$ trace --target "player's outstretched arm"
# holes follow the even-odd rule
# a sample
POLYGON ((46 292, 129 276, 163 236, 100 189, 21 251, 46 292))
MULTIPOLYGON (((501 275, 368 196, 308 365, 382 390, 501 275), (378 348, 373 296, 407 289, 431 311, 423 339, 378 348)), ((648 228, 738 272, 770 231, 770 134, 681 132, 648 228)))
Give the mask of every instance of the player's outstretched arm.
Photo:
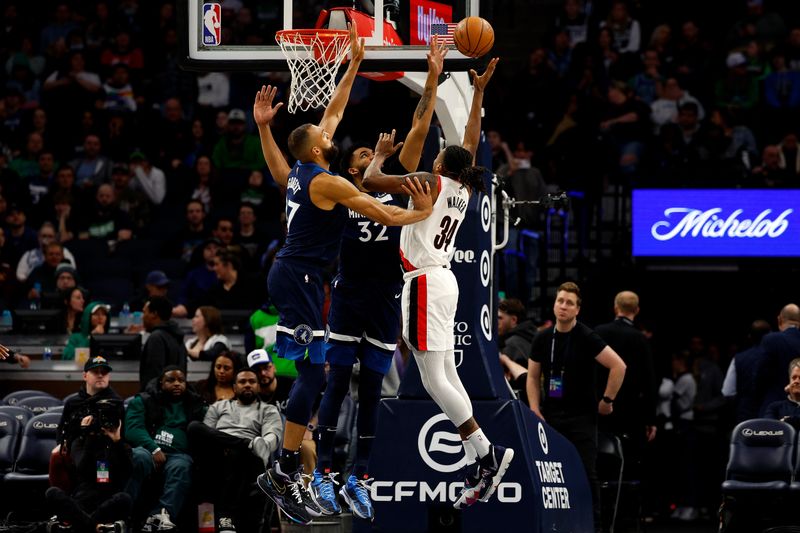
POLYGON ((380 134, 378 142, 374 151, 374 156, 372 161, 365 172, 362 182, 362 186, 369 191, 396 194, 403 194, 407 178, 414 177, 422 182, 426 182, 432 193, 432 200, 434 204, 438 195, 437 177, 431 173, 423 172, 412 173, 403 176, 395 175, 386 175, 381 171, 381 167, 387 158, 398 150, 403 145, 403 141, 395 145, 394 140, 396 131, 392 130, 391 134, 385 133, 380 134))
POLYGON ((407 171, 412 172, 417 169, 434 111, 437 94, 438 80, 443 70, 444 59, 448 51, 446 44, 435 35, 431 37, 430 50, 427 55, 428 71, 426 82, 423 91, 413 116, 411 129, 406 138, 398 157, 400 162, 407 171))
POLYGON ((357 28, 355 21, 348 24, 348 29, 350 34, 351 60, 345 73, 336 88, 320 122, 319 127, 328 132, 332 138, 343 116, 344 110, 348 101, 354 80, 364 56, 364 52, 365 48, 364 39, 358 37, 357 28))
POLYGON ((354 185, 340 176, 324 175, 315 178, 316 186, 322 186, 322 189, 317 189, 327 200, 338 203, 369 218, 374 221, 387 226, 401 226, 415 223, 426 218, 432 213, 432 204, 430 193, 430 186, 415 177, 408 177, 403 188, 403 193, 409 195, 414 203, 414 210, 409 210, 381 203, 371 196, 356 189, 354 185))
POLYGON ((285 188, 288 181, 288 176, 291 170, 279 148, 272 134, 270 123, 283 103, 281 102, 273 106, 273 102, 277 91, 277 87, 263 86, 256 94, 253 110, 260 137, 263 154, 275 182, 285 188))
POLYGON ((494 73, 499 58, 494 58, 490 60, 485 72, 482 75, 478 76, 476 71, 471 69, 470 74, 473 80, 473 97, 467 124, 465 130, 464 139, 462 143, 462 147, 469 151, 473 157, 473 164, 480 138, 481 124, 481 113, 483 102, 484 91, 486 86, 494 73))

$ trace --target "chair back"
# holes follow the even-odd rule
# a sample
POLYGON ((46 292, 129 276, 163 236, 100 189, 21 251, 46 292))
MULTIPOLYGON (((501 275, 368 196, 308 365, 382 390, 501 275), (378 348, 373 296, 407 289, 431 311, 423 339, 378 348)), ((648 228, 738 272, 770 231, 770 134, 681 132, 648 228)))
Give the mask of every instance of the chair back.
POLYGON ((21 426, 20 421, 12 415, 7 413, 0 413, 0 474, 4 474, 10 472, 13 467, 20 438, 21 426))
POLYGON ((56 435, 61 416, 61 413, 50 413, 46 412, 35 416, 29 420, 23 432, 14 470, 15 472, 23 474, 48 474, 51 451, 56 445, 56 435))
POLYGON ((764 482, 775 481, 790 482, 792 477, 795 430, 785 422, 769 419, 753 419, 742 422, 735 427, 731 436, 730 455, 726 471, 726 480, 750 482, 764 482))
POLYGON ((16 405, 31 410, 33 413, 38 414, 43 413, 53 408, 64 406, 62 400, 48 395, 42 395, 40 396, 31 396, 19 400, 16 405))
POLYGON ((33 396, 52 396, 47 393, 43 391, 35 390, 18 390, 20 391, 15 391, 8 394, 3 398, 2 403, 4 405, 8 405, 12 406, 22 399, 33 396))

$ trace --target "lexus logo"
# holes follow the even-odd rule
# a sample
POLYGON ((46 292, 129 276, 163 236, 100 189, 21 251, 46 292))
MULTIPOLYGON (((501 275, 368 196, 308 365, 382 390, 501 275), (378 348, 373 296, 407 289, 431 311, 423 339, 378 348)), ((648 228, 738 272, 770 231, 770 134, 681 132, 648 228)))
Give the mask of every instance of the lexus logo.
POLYGON ((466 464, 466 460, 460 435, 449 430, 453 425, 443 412, 432 417, 423 424, 418 437, 418 449, 423 462, 433 470, 444 473, 451 473, 459 470, 466 464))
POLYGON ((538 434, 541 447, 544 454, 547 455, 549 451, 549 446, 545 429, 542 423, 540 421, 538 424, 538 434))

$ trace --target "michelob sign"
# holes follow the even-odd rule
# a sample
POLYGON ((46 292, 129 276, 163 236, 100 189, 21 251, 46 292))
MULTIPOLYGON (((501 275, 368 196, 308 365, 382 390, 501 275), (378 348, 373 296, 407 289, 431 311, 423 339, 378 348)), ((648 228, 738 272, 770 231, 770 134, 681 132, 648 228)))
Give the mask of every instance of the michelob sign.
POLYGON ((636 189, 632 195, 633 256, 674 257, 688 256, 701 257, 752 257, 756 256, 789 257, 800 256, 800 190, 718 189, 636 189))

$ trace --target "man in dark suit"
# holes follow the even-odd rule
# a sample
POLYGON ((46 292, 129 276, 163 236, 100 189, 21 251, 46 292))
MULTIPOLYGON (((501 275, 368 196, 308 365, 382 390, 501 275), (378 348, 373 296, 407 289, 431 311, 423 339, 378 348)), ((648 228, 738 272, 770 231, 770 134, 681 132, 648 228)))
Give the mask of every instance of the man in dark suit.
POLYGON ((800 354, 800 306, 791 303, 784 306, 778 316, 778 327, 779 331, 768 334, 762 340, 761 346, 764 355, 762 372, 758 380, 760 388, 763 394, 759 415, 764 416, 767 406, 771 403, 785 398, 786 372, 790 362, 800 354))
MULTIPOLYGON (((598 335, 621 356, 627 367, 626 378, 623 382, 615 401, 613 414, 600 418, 599 429, 615 434, 622 440, 626 458, 626 469, 635 476, 641 460, 645 443, 653 440, 656 432, 656 417, 657 391, 652 354, 646 337, 633 323, 639 312, 639 297, 635 292, 624 291, 617 294, 614 301, 614 310, 616 317, 613 321, 594 328, 598 335)), ((604 383, 603 377, 599 374, 597 383, 604 383)))
POLYGON ((758 416, 763 394, 759 389, 759 379, 764 361, 764 356, 761 344, 763 337, 772 331, 768 321, 759 319, 752 322, 748 336, 751 346, 735 355, 729 365, 722 389, 723 396, 733 399, 736 423, 759 417, 758 416))

